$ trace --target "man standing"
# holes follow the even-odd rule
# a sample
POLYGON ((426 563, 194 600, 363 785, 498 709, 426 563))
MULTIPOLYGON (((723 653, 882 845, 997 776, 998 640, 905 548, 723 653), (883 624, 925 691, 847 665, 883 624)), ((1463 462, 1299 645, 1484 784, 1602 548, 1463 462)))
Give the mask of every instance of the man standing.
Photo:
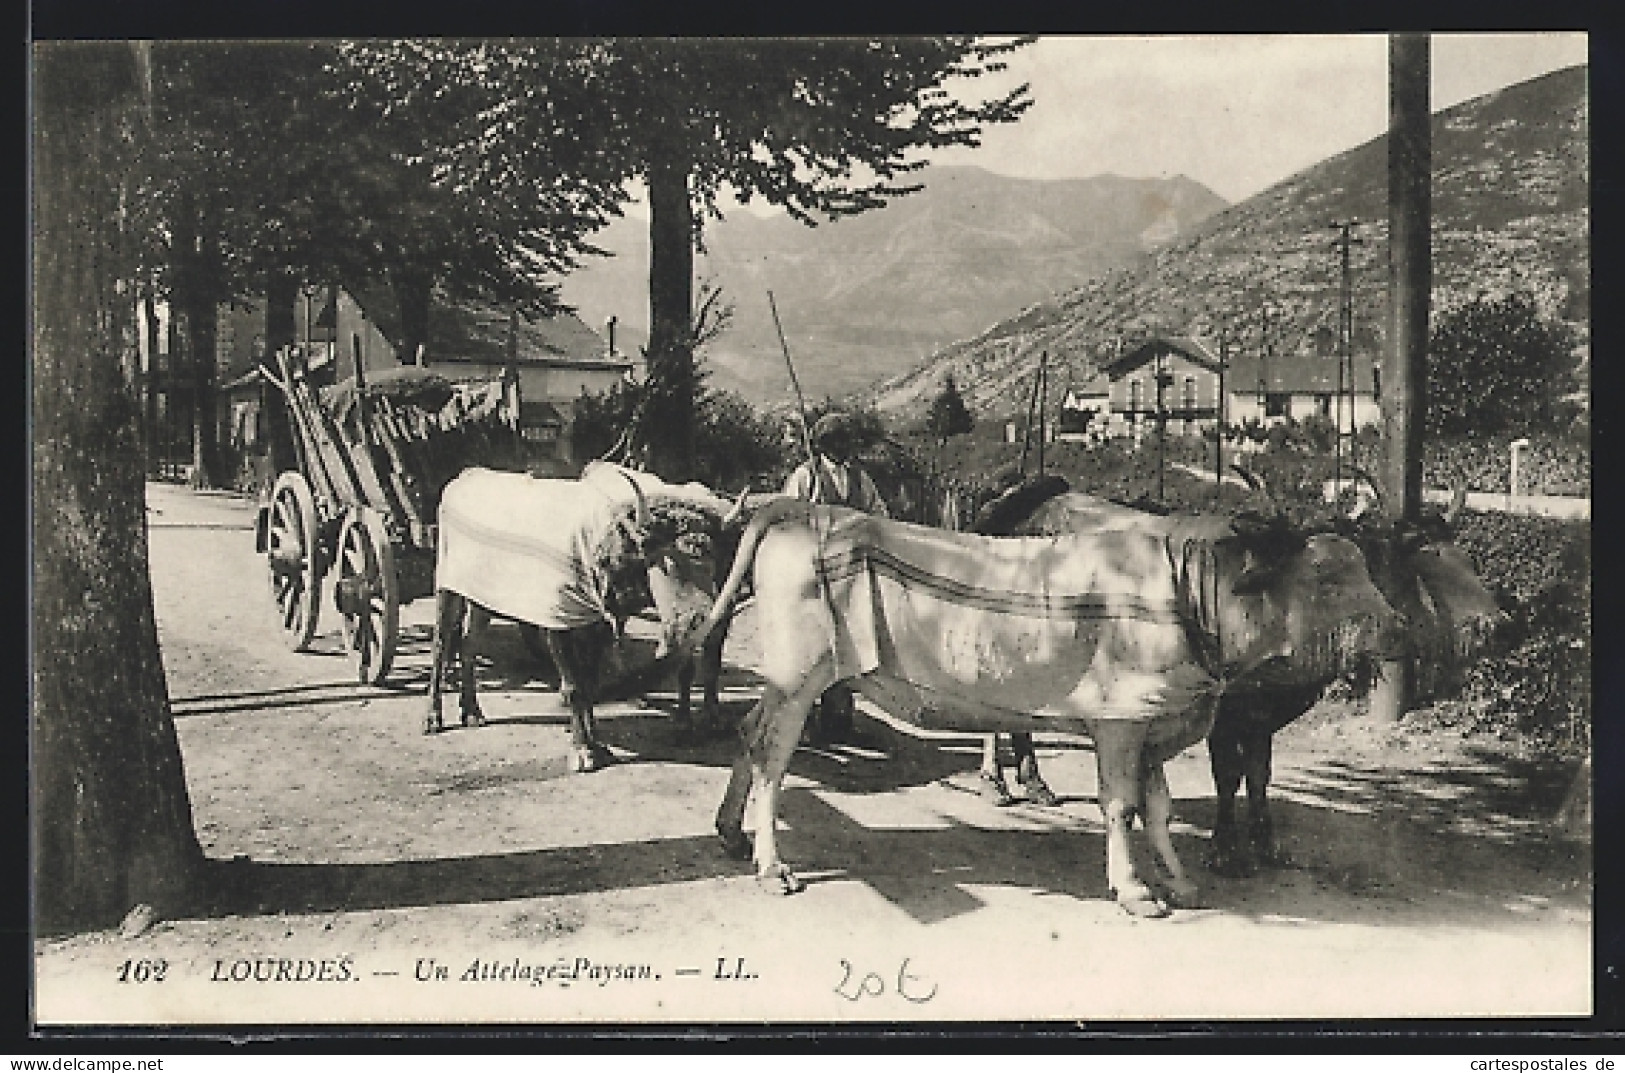
MULTIPOLYGON (((810 437, 815 457, 803 463, 792 473, 784 489, 785 494, 812 502, 844 506, 889 518, 889 511, 872 478, 855 459, 857 445, 856 424, 849 415, 833 411, 815 422, 810 437)), ((825 691, 808 719, 807 737, 812 743, 854 742, 854 700, 851 688, 838 682, 825 691)))

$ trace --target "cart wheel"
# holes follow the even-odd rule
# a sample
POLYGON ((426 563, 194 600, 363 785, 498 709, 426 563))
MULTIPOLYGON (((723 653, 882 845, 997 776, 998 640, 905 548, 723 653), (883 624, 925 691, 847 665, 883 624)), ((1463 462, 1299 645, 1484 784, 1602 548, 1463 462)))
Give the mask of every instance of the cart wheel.
POLYGON ((346 648, 356 656, 359 681, 364 684, 382 684, 390 671, 398 638, 399 595, 394 552, 381 516, 375 511, 363 508, 347 514, 340 535, 334 599, 341 613, 346 648))
POLYGON ((288 471, 278 477, 273 488, 267 537, 267 557, 271 592, 279 613, 279 620, 294 651, 306 651, 315 633, 319 616, 320 585, 322 578, 314 499, 307 480, 300 472, 288 471))

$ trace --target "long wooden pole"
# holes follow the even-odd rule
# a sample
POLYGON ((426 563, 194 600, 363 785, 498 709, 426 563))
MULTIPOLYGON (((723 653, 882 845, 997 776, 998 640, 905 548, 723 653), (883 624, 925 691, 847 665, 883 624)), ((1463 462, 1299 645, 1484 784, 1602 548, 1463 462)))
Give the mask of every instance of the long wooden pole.
MULTIPOLYGON (((788 348, 772 291, 768 290, 767 295, 777 335, 786 365, 791 385, 797 401, 800 420, 801 436, 810 471, 816 488, 821 488, 823 481, 813 448, 805 399, 788 348)), ((825 497, 817 496, 820 500, 825 497)))
MULTIPOLYGON (((1422 500, 1422 442, 1426 400, 1426 368, 1431 280, 1431 213, 1430 42, 1427 34, 1395 34, 1390 36, 1389 221, 1389 295, 1390 317, 1387 345, 1388 367, 1383 402, 1385 451, 1384 474, 1392 498, 1386 507, 1398 520, 1420 521, 1422 500)), ((1414 671, 1404 660, 1384 662, 1371 700, 1374 717, 1396 721, 1411 707, 1414 671)))
POLYGON ((1018 466, 1018 477, 1025 478, 1025 468, 1031 441, 1033 424, 1039 396, 1041 373, 1041 369, 1035 376, 1026 416, 1026 421, 1023 431, 1022 449, 1018 466))

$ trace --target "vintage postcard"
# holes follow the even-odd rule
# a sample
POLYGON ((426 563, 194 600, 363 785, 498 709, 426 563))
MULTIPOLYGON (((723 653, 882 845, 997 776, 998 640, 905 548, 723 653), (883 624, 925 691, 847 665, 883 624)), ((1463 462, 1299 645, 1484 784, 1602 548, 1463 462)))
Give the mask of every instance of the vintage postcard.
POLYGON ((38 42, 34 47, 34 1011, 39 1026, 571 1025, 1566 1017, 1592 1014, 1589 349, 1590 290, 1587 36, 1576 34, 997 38, 38 42))

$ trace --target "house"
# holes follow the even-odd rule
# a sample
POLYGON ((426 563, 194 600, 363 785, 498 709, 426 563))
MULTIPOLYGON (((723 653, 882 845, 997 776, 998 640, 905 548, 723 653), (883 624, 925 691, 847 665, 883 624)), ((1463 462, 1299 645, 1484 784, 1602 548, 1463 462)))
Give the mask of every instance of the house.
POLYGON ((1108 434, 1138 434, 1146 427, 1165 417, 1170 432, 1190 434, 1218 419, 1221 365, 1218 356, 1203 343, 1190 337, 1156 337, 1147 339, 1104 364, 1101 371, 1108 377, 1108 434))
POLYGON ((1335 355, 1309 354, 1275 357, 1241 354, 1222 363, 1212 349, 1200 341, 1184 337, 1154 337, 1126 350, 1102 366, 1099 374, 1107 380, 1105 406, 1101 406, 1099 377, 1070 392, 1062 405, 1063 426, 1096 427, 1080 416, 1091 409, 1107 414, 1106 436, 1141 435, 1165 417, 1170 434, 1192 434, 1220 419, 1233 426, 1255 420, 1267 426, 1317 416, 1332 420, 1340 414, 1345 432, 1381 422, 1381 363, 1368 354, 1354 354, 1346 365, 1335 355), (1219 405, 1221 383, 1224 399, 1222 410, 1219 405))
MULTIPOLYGON (((499 378, 511 365, 520 381, 520 433, 530 445, 536 471, 567 476, 580 467, 571 454, 569 433, 576 405, 582 394, 602 394, 632 375, 636 366, 622 355, 609 353, 601 337, 572 313, 533 320, 478 302, 438 301, 431 307, 422 364, 453 381, 499 378)), ((313 382, 321 386, 353 375, 358 359, 364 371, 379 371, 401 365, 396 343, 399 322, 392 296, 386 288, 304 288, 294 300, 294 343, 308 353, 306 365, 313 382)), ((240 486, 263 482, 273 467, 267 457, 272 439, 269 407, 280 404, 280 397, 257 371, 267 359, 264 340, 265 302, 256 300, 221 307, 217 329, 218 414, 220 442, 231 449, 240 486)))
POLYGON ((1070 387, 1063 397, 1057 424, 1057 438, 1063 440, 1081 440, 1104 435, 1110 402, 1110 379, 1106 373, 1098 372, 1081 384, 1070 387))
POLYGON ((1381 363, 1368 354, 1356 353, 1344 365, 1337 356, 1296 355, 1288 357, 1236 356, 1227 367, 1227 423, 1240 425, 1252 419, 1268 425, 1318 416, 1333 421, 1341 414, 1341 427, 1345 432, 1381 422, 1381 363), (1344 397, 1340 408, 1337 401, 1340 387, 1344 397))

